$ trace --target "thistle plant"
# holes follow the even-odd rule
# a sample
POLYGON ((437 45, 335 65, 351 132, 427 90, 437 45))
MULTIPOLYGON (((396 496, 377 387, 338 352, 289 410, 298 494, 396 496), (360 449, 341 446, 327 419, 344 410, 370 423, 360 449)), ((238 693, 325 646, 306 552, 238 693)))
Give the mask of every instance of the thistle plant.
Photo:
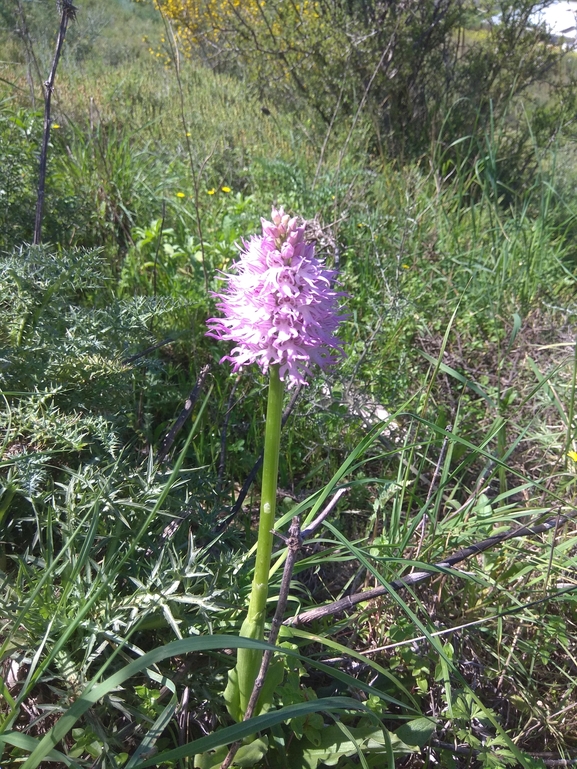
MULTIPOLYGON (((237 343, 232 352, 221 359, 231 361, 235 372, 244 366, 257 363, 263 372, 269 374, 269 382, 258 538, 255 568, 247 615, 242 625, 240 635, 264 641, 264 632, 275 513, 283 395, 285 386, 306 385, 314 364, 324 368, 336 362, 343 354, 342 345, 335 333, 343 316, 339 314, 338 299, 342 294, 333 288, 336 273, 316 258, 314 245, 305 243, 305 227, 281 209, 272 208, 272 221, 261 220, 263 233, 246 242, 232 273, 225 276, 228 285, 224 292, 216 295, 221 301, 216 305, 225 317, 208 319, 209 336, 237 343)), ((236 667, 230 674, 225 696, 230 713, 236 720, 241 720, 246 710, 260 665, 262 652, 239 648, 236 667)), ((266 701, 269 687, 265 687, 261 700, 266 701)))

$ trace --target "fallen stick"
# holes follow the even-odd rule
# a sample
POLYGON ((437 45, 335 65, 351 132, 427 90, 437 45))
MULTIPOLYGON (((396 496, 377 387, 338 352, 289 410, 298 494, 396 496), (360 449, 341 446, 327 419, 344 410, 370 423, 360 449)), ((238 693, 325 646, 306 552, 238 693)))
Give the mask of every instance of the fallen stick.
POLYGON ((441 561, 429 566, 429 570, 414 572, 391 582, 386 587, 382 586, 351 595, 326 605, 312 609, 285 620, 284 624, 291 626, 306 624, 325 617, 339 614, 351 609, 359 603, 370 601, 387 594, 392 590, 397 591, 432 577, 475 555, 479 554, 509 539, 535 535, 556 528, 577 516, 577 509, 566 515, 559 515, 549 519, 543 523, 532 526, 523 526, 494 535, 478 543, 473 544, 460 550, 441 561))

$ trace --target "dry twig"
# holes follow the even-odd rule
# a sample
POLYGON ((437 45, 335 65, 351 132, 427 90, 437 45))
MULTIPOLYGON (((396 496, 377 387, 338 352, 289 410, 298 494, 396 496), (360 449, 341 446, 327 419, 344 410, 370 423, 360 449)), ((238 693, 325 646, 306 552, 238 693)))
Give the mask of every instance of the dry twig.
POLYGON ((540 524, 532 526, 522 526, 493 536, 460 550, 441 561, 430 566, 430 570, 414 572, 391 582, 387 586, 383 586, 351 595, 327 605, 312 609, 285 621, 285 625, 297 625, 306 624, 319 619, 341 613, 352 608, 359 603, 370 601, 387 594, 392 590, 397 591, 432 577, 475 555, 477 555, 510 539, 528 536, 533 536, 554 529, 577 516, 577 509, 569 514, 556 516, 540 524))
POLYGON ((205 380, 210 370, 210 365, 207 364, 202 368, 195 385, 188 397, 182 410, 169 432, 165 437, 157 457, 157 462, 161 463, 165 458, 173 444, 178 433, 190 415, 199 395, 205 380))
POLYGON ((47 156, 50 133, 51 119, 51 101, 57 68, 69 21, 76 18, 77 8, 68 0, 59 0, 58 7, 61 14, 60 24, 55 53, 50 73, 47 81, 43 83, 44 88, 45 108, 44 116, 43 137, 41 149, 36 211, 33 244, 38 246, 41 242, 41 235, 45 193, 45 185, 47 162, 47 156))

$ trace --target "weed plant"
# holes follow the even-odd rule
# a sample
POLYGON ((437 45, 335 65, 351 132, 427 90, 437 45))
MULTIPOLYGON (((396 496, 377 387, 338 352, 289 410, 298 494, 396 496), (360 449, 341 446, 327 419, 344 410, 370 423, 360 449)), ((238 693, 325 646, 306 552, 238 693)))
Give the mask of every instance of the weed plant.
MULTIPOLYGON (((46 247, 29 247, 39 122, 36 111, 11 95, 0 111, 0 148, 3 178, 0 326, 3 454, 0 464, 0 733, 4 766, 66 765, 75 767, 220 766, 230 742, 245 738, 243 765, 270 766, 544 766, 543 761, 575 756, 575 477, 577 470, 573 181, 562 142, 547 157, 536 152, 533 186, 511 193, 494 134, 474 137, 473 162, 447 166, 442 142, 431 157, 405 167, 366 156, 366 126, 361 122, 347 140, 350 124, 319 135, 308 115, 265 114, 234 79, 182 65, 184 111, 173 75, 159 63, 119 65, 97 75, 87 66, 63 70, 49 169, 46 247), (264 383, 256 373, 234 377, 217 364, 225 350, 204 335, 221 274, 273 202, 307 217, 320 251, 338 268, 350 315, 343 329, 348 358, 337 371, 314 380, 298 398, 284 432, 280 474, 280 532, 296 513, 309 522, 339 486, 349 489, 317 539, 305 544, 291 584, 288 618, 367 588, 382 591, 375 600, 284 628, 277 652, 284 660, 285 676, 272 709, 247 725, 230 724, 221 696, 234 649, 247 642, 237 636, 252 577, 256 493, 250 490, 240 511, 232 507, 261 450, 264 383), (546 521, 549 527, 502 540, 459 563, 446 563, 447 556, 482 540, 546 521), (189 398, 190 416, 165 460, 158 460, 160 446, 189 398), (190 391, 206 364, 212 367, 195 401, 190 391), (431 576, 413 583, 407 576, 427 569, 431 576)), ((271 609, 278 595, 285 545, 279 538, 271 578, 271 609)))

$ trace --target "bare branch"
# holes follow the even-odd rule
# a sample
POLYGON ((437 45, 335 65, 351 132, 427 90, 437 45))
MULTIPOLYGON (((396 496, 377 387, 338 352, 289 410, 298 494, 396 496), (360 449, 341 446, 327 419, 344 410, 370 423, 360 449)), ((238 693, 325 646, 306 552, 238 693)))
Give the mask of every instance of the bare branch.
POLYGON ((41 237, 45 192, 45 183, 47 163, 47 156, 50 133, 51 119, 51 101, 58 64, 69 21, 76 18, 77 8, 68 0, 59 0, 58 7, 61 14, 60 24, 55 53, 48 79, 44 84, 45 111, 44 116, 43 139, 41 149, 36 211, 33 244, 38 246, 41 242, 41 237))
POLYGON ((285 625, 297 625, 306 624, 325 617, 339 614, 351 609, 359 603, 370 601, 387 594, 392 590, 398 591, 409 586, 428 579, 437 574, 451 568, 457 564, 473 556, 477 555, 510 539, 528 536, 533 536, 553 529, 577 517, 577 509, 569 514, 556 516, 547 520, 543 523, 532 526, 522 526, 493 536, 460 550, 443 560, 430 566, 430 570, 414 572, 389 583, 386 587, 382 586, 348 596, 344 598, 321 607, 312 609, 285 621, 285 625))
POLYGON ((210 370, 210 365, 207 364, 202 368, 195 385, 185 402, 185 405, 168 434, 164 438, 162 445, 157 457, 158 464, 163 461, 171 448, 178 433, 190 415, 199 395, 205 380, 210 370))

